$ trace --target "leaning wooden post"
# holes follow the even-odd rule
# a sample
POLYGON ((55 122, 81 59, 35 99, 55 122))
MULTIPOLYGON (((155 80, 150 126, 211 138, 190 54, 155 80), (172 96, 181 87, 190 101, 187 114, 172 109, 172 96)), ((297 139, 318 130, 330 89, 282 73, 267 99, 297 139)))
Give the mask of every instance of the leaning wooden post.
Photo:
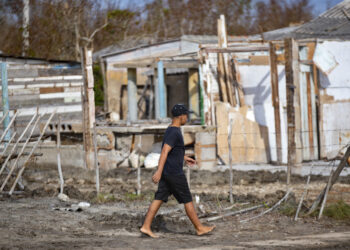
MULTIPOLYGON (((347 164, 347 162, 350 156, 350 146, 348 146, 344 156, 333 174, 332 174, 331 178, 331 182, 329 188, 330 191, 332 187, 335 183, 340 175, 340 174, 344 168, 347 164)), ((316 210, 325 194, 327 189, 327 185, 321 192, 309 210, 307 214, 309 215, 310 214, 316 210)))
POLYGON ((333 173, 333 169, 330 174, 328 182, 326 188, 325 193, 322 204, 320 210, 319 214, 318 219, 321 219, 323 212, 327 199, 328 193, 330 189, 331 183, 333 173))
POLYGON ((94 164, 93 163, 94 154, 93 153, 93 148, 92 133, 93 125, 95 121, 95 107, 94 92, 93 88, 94 86, 94 82, 92 64, 92 50, 85 47, 82 48, 82 67, 84 79, 84 100, 83 110, 84 114, 83 116, 84 120, 83 121, 84 125, 83 126, 84 130, 83 132, 86 164, 88 169, 93 169, 94 164))
POLYGON ((93 128, 93 135, 94 153, 94 162, 96 174, 96 191, 98 195, 100 191, 99 173, 98 155, 97 142, 96 124, 97 123, 94 123, 93 128))
POLYGON ((57 132, 57 145, 56 143, 57 149, 57 164, 60 181, 60 194, 63 194, 64 185, 64 181, 62 172, 61 163, 61 156, 60 152, 61 140, 60 136, 61 120, 61 116, 58 117, 57 132))
POLYGON ((231 142, 232 134, 232 118, 229 113, 229 117, 228 134, 228 139, 229 155, 230 173, 230 191, 229 193, 230 203, 233 203, 233 180, 232 163, 232 146, 231 142))
POLYGON ((281 164, 282 160, 282 152, 281 135, 280 114, 279 93, 278 78, 278 74, 277 59, 275 51, 275 47, 273 43, 271 41, 269 44, 270 64, 270 68, 272 96, 272 101, 274 109, 275 128, 276 142, 277 163, 281 164))

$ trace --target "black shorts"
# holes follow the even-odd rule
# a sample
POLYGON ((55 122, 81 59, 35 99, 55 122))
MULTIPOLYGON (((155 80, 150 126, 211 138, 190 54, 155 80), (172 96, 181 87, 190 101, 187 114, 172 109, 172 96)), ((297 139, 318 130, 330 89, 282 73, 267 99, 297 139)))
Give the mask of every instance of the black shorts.
POLYGON ((158 185, 158 189, 155 194, 155 200, 162 200, 163 202, 167 202, 170 195, 173 195, 179 203, 183 203, 185 204, 192 201, 192 196, 188 185, 187 180, 184 174, 180 175, 163 175, 158 185))

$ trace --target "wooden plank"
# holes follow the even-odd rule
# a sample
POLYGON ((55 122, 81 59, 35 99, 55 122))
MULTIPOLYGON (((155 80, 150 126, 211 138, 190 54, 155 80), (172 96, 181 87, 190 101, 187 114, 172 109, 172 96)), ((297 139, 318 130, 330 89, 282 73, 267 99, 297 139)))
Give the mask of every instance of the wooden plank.
POLYGON ((275 47, 271 41, 269 44, 270 48, 269 52, 270 56, 270 66, 272 97, 272 101, 274 109, 275 130, 276 140, 277 163, 282 163, 282 151, 281 134, 280 113, 279 94, 278 75, 277 60, 275 47))
POLYGON ((54 93, 63 92, 64 92, 64 88, 62 87, 55 87, 51 88, 40 88, 40 94, 54 93))
MULTIPOLYGON (((217 54, 217 72, 219 89, 221 100, 225 102, 228 102, 227 93, 225 73, 224 58, 223 54, 217 54)), ((224 39, 222 19, 218 19, 217 22, 218 42, 218 44, 219 48, 223 48, 224 39)))
POLYGON ((38 139, 35 143, 26 159, 25 160, 22 167, 20 169, 12 186, 10 190, 9 195, 12 195, 13 192, 26 167, 33 154, 41 140, 43 135, 45 134, 47 128, 53 117, 56 113, 56 111, 54 111, 50 116, 45 125, 38 139))
POLYGON ((231 57, 228 58, 227 66, 228 64, 227 73, 228 82, 229 90, 228 88, 230 100, 231 105, 234 107, 237 105, 235 85, 236 85, 234 73, 232 69, 233 69, 233 62, 231 57))
POLYGON ((255 47, 236 47, 230 48, 232 47, 226 48, 214 48, 206 47, 208 48, 203 48, 204 53, 232 53, 249 52, 268 51, 270 47, 266 46, 257 46, 255 47))
POLYGON ((237 69, 233 57, 232 64, 232 70, 236 87, 236 88, 238 95, 238 99, 240 107, 241 107, 245 106, 244 93, 242 85, 240 83, 240 77, 239 72, 235 69, 237 69))
POLYGON ((314 140, 313 135, 314 135, 313 131, 313 127, 312 108, 312 104, 311 89, 311 85, 310 72, 306 72, 307 90, 307 102, 308 120, 308 131, 309 139, 310 153, 311 161, 314 157, 314 140))
POLYGON ((195 119, 199 118, 200 111, 199 108, 199 78, 198 69, 190 69, 188 73, 188 81, 189 101, 189 108, 195 113, 191 114, 190 115, 189 119, 195 119))

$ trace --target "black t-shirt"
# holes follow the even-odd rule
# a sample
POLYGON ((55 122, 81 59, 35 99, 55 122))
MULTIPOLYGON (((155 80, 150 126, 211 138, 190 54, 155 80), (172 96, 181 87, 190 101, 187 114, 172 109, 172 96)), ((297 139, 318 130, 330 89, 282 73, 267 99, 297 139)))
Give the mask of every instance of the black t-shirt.
POLYGON ((183 164, 185 152, 184 142, 183 137, 181 131, 179 127, 175 127, 169 126, 166 131, 164 135, 162 146, 163 148, 164 144, 167 144, 172 148, 168 154, 164 167, 163 171, 163 175, 179 175, 183 174, 183 164))

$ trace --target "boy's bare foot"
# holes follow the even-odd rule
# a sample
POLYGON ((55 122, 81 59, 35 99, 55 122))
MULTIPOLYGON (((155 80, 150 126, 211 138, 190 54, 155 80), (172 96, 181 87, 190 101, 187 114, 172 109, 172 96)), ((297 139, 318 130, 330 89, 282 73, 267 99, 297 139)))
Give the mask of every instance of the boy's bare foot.
POLYGON ((203 226, 199 229, 197 231, 197 235, 200 236, 208 233, 212 231, 216 226, 215 225, 213 226, 203 226))
POLYGON ((159 236, 154 234, 151 230, 147 229, 146 229, 142 227, 141 229, 140 227, 140 230, 142 233, 147 235, 153 238, 159 238, 159 236))

